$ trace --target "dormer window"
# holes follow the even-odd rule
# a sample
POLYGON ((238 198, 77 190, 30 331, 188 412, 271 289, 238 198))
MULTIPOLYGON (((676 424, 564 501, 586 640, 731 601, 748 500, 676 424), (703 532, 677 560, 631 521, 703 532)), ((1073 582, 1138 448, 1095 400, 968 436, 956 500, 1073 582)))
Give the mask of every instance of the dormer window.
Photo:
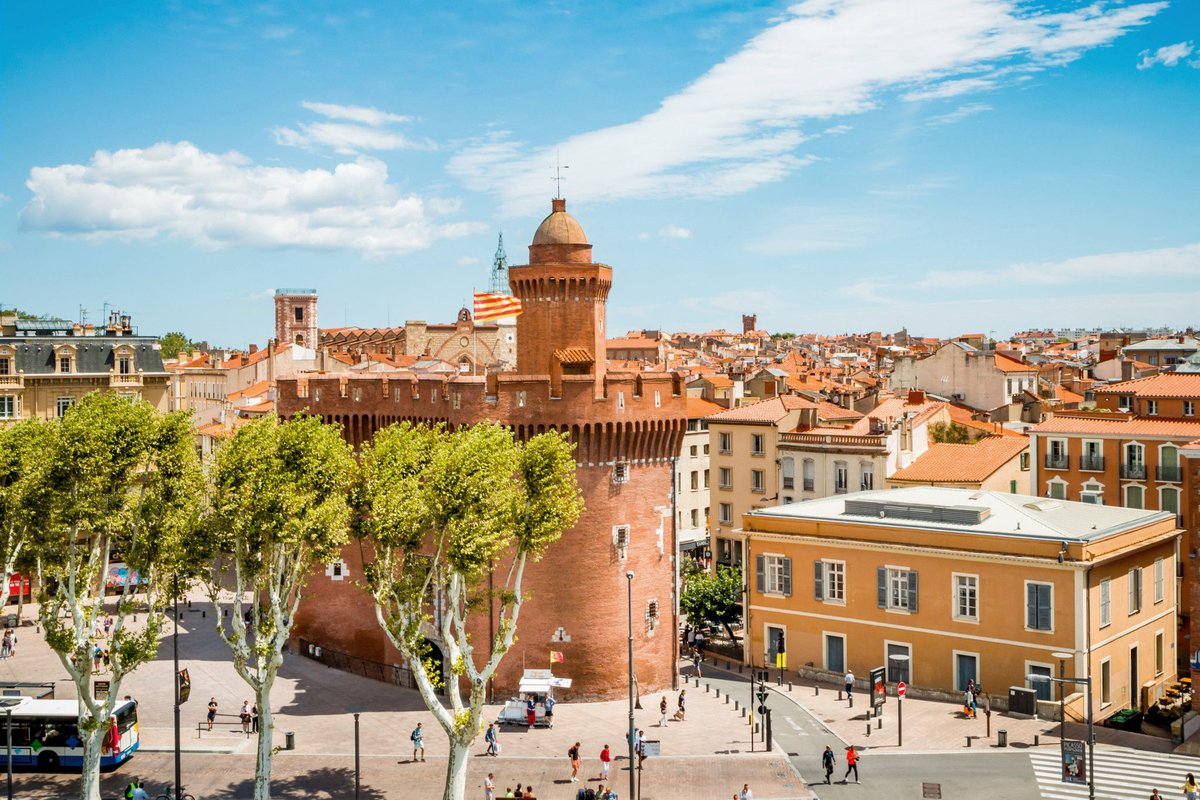
POLYGON ((76 371, 75 356, 76 356, 75 347, 68 345, 59 345, 54 348, 54 372, 61 374, 69 374, 76 371))
POLYGON ((58 356, 58 373, 68 373, 72 372, 71 356, 64 355, 58 356))
POLYGON ((133 360, 131 356, 123 355, 117 358, 118 373, 121 375, 128 375, 132 374, 132 368, 133 360))
POLYGON ((0 356, 0 375, 8 375, 12 374, 12 360, 7 356, 0 356))

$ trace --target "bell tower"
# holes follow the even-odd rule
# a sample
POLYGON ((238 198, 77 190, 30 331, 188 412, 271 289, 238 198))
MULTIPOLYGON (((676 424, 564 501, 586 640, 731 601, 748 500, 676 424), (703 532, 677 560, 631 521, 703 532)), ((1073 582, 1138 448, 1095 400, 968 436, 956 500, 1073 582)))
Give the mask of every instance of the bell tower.
POLYGON ((312 349, 318 348, 317 305, 318 296, 315 289, 277 288, 274 295, 275 313, 275 341, 281 346, 289 343, 312 349))
POLYGON ((517 373, 525 375, 548 375, 554 392, 560 392, 564 375, 591 375, 597 395, 603 394, 606 359, 606 335, 605 310, 612 279, 612 267, 592 262, 592 249, 580 224, 566 212, 566 199, 553 198, 551 214, 540 223, 529 249, 529 264, 509 267, 509 279, 512 293, 522 301, 522 315, 517 318, 517 373))

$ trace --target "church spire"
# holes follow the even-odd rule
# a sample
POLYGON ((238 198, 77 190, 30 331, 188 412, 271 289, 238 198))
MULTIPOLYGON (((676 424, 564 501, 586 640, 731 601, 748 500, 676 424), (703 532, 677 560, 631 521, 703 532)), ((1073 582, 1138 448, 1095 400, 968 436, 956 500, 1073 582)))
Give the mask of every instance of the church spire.
POLYGON ((498 244, 492 266, 490 292, 495 293, 506 294, 510 293, 507 259, 503 243, 503 236, 501 231, 498 238, 498 244))

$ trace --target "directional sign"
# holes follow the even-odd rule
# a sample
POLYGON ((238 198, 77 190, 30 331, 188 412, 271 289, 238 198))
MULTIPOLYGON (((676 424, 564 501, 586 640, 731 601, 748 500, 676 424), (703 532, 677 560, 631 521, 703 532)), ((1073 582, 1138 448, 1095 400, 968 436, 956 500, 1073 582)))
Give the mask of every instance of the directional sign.
POLYGON ((903 698, 906 693, 906 684, 902 681, 897 684, 897 688, 896 690, 898 698, 903 698))
POLYGON ((765 690, 761 690, 756 693, 758 699, 761 703, 765 703, 767 697, 767 693, 765 690))

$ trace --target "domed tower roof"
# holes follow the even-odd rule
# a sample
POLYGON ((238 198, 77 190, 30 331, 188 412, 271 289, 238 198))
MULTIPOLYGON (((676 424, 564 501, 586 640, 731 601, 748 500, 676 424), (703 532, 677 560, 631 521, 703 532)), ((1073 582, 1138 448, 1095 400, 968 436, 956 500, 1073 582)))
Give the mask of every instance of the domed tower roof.
POLYGON ((553 198, 552 203, 552 212, 541 223, 535 233, 532 244, 537 245, 549 245, 560 244, 571 245, 588 244, 586 236, 580 224, 576 219, 566 212, 566 202, 564 198, 553 198))

